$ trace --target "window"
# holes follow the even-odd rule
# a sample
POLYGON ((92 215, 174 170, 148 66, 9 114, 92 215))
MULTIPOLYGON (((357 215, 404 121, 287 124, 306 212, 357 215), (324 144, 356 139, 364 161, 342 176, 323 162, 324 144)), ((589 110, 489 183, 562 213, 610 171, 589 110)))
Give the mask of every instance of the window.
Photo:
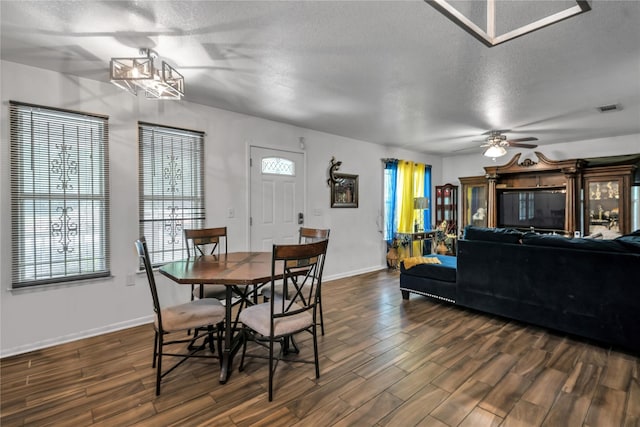
POLYGON ((518 194, 519 200, 519 221, 529 220, 534 218, 535 210, 535 201, 533 192, 523 192, 518 194))
POLYGON ((98 277, 109 276, 109 254, 108 117, 99 116, 25 104, 10 101, 11 198, 12 228, 12 284, 13 288, 98 277))
POLYGON ((416 207, 416 198, 427 198, 430 204, 431 166, 414 162, 392 159, 386 159, 384 163, 384 196, 383 200, 384 222, 384 238, 389 244, 393 240, 395 233, 409 233, 417 230, 431 230, 430 220, 431 216, 430 209, 422 206, 416 207))
POLYGON ((186 257, 186 248, 183 239, 183 229, 203 228, 205 220, 204 195, 204 133, 144 123, 139 123, 139 187, 140 235, 145 236, 150 254, 152 265, 158 265, 186 257))

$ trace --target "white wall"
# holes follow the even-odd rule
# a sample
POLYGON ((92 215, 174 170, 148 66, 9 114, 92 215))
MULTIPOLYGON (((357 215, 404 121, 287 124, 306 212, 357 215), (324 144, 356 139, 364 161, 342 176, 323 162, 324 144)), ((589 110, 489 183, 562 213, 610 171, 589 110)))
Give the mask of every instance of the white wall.
MULTIPOLYGON (((433 183, 441 182, 442 159, 436 156, 395 149, 186 102, 154 101, 132 96, 111 85, 3 61, 0 65, 1 91, 0 199, 2 206, 0 210, 0 356, 6 356, 150 321, 151 303, 144 275, 138 273, 135 286, 126 286, 126 276, 136 271, 138 263, 132 243, 138 237, 137 156, 137 120, 198 130, 206 132, 205 150, 207 226, 228 225, 230 251, 247 250, 249 241, 248 212, 248 148, 250 144, 299 150, 299 137, 305 137, 307 174, 306 226, 331 228, 331 239, 325 270, 326 280, 385 268, 385 250, 379 230, 382 190, 382 173, 381 158, 390 157, 415 160, 433 165, 433 183), (28 290, 11 291, 11 239, 8 100, 109 115, 110 182, 111 190, 111 278, 28 290), (341 172, 359 175, 359 209, 330 209, 329 204, 329 188, 326 183, 328 166, 332 155, 342 162, 341 172), (227 218, 228 208, 235 208, 235 218, 227 218), (313 216, 312 212, 319 209, 322 215, 313 216)), ((188 290, 157 276, 165 304, 187 301, 188 290)))

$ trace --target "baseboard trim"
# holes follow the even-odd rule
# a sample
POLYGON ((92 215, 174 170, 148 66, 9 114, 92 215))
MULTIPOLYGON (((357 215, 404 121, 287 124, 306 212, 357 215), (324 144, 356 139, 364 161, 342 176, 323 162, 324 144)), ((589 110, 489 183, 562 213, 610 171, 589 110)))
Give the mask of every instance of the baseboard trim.
POLYGON ((49 339, 7 349, 0 350, 0 359, 41 349, 96 336, 153 322, 153 315, 152 315, 108 325, 101 327, 49 339))
POLYGON ((377 271, 387 269, 387 265, 380 265, 378 266, 373 266, 365 268, 359 270, 355 270, 343 273, 327 276, 323 275, 323 284, 329 281, 336 280, 344 278, 377 271))

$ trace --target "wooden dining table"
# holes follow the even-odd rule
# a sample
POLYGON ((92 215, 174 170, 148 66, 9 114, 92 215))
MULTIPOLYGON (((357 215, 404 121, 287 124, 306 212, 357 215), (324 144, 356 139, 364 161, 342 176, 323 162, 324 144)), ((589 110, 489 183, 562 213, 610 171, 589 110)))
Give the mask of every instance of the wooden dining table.
POLYGON ((160 273, 179 284, 196 285, 218 284, 226 286, 225 301, 226 314, 225 323, 224 344, 220 376, 220 383, 225 383, 229 377, 233 358, 241 343, 236 331, 238 322, 238 315, 232 320, 232 304, 234 294, 241 298, 239 310, 244 306, 257 303, 257 290, 259 286, 269 282, 272 275, 272 252, 231 252, 227 254, 199 256, 172 262, 165 264, 159 269, 160 273))

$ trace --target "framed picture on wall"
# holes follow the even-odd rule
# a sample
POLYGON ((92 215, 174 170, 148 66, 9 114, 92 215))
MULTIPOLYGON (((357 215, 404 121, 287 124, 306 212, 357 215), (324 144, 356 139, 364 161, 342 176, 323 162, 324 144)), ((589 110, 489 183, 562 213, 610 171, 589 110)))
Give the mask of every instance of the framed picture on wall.
POLYGON ((331 186, 331 208, 358 208, 358 175, 344 174, 335 173, 335 180, 331 186))

